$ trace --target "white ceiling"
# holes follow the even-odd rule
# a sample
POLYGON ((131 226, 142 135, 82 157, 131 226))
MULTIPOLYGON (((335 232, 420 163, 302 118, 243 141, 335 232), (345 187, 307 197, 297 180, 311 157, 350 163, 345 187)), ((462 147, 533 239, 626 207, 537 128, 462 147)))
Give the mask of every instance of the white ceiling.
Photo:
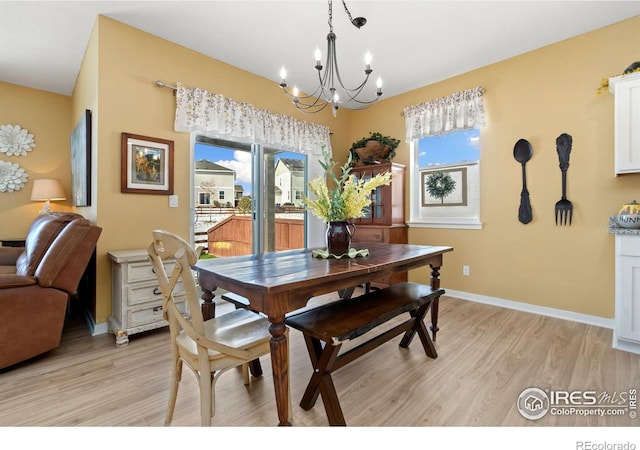
MULTIPOLYGON (((315 0, 293 1, 0 1, 0 80, 25 86, 67 95, 71 94, 84 52, 97 15, 101 14, 277 82, 281 65, 287 67, 289 83, 309 92, 314 90, 317 78, 313 50, 318 45, 325 55, 328 29, 328 2, 315 0)), ((359 30, 349 23, 341 0, 333 3, 333 21, 340 70, 344 82, 354 87, 363 77, 363 55, 367 49, 373 54, 373 76, 381 75, 384 81, 384 96, 389 97, 560 41, 640 14, 640 1, 347 1, 352 17, 365 16, 369 22, 359 30)), ((169 83, 188 80, 165 80, 160 71, 157 78, 169 83)))

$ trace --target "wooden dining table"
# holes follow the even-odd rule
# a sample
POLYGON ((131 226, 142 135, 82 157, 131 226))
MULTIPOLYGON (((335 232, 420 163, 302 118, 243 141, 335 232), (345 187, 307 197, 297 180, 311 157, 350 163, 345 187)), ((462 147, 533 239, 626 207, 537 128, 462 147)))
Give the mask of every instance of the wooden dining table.
MULTIPOLYGON (((251 309, 265 313, 270 323, 270 347, 274 386, 279 425, 290 425, 289 410, 289 356, 285 320, 285 314, 304 307, 311 298, 338 291, 344 299, 349 298, 355 287, 395 274, 430 265, 430 283, 433 289, 440 289, 439 271, 443 261, 443 254, 452 251, 453 247, 399 244, 367 243, 368 256, 351 258, 321 258, 312 255, 312 249, 304 249, 200 260, 192 268, 197 272, 203 300, 202 309, 205 319, 215 316, 214 292, 219 288, 243 296, 249 301, 251 309)), ((431 309, 431 334, 435 342, 438 329, 438 305, 436 300, 431 309)))

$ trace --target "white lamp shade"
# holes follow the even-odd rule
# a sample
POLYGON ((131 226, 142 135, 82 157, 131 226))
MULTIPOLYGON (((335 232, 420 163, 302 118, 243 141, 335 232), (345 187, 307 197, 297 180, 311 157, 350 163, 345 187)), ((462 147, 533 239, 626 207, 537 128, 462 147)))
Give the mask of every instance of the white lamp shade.
POLYGON ((66 197, 61 183, 55 179, 36 179, 34 183, 31 195, 31 201, 66 200, 66 197))

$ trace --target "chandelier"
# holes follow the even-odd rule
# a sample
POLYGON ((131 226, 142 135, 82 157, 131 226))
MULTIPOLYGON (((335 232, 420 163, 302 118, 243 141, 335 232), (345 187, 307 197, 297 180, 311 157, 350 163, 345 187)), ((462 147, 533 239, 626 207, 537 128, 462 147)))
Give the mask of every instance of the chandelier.
MULTIPOLYGON (((361 84, 351 90, 344 85, 339 72, 336 54, 336 36, 333 31, 332 16, 332 1, 329 0, 328 18, 329 31, 327 38, 327 55, 324 70, 321 61, 321 52, 317 46, 315 52, 316 69, 318 76, 319 85, 311 95, 300 95, 299 89, 295 85, 292 90, 287 89, 286 70, 282 67, 280 73, 280 86, 285 94, 289 97, 298 110, 307 113, 316 113, 321 111, 330 103, 334 118, 340 105, 347 109, 362 109, 377 101, 382 94, 382 80, 379 76, 376 83, 377 90, 375 97, 369 100, 363 100, 359 98, 372 72, 371 65, 371 55, 368 51, 365 55, 365 77, 361 84)), ((359 29, 366 24, 366 19, 362 17, 352 18, 344 0, 342 0, 346 12, 352 24, 359 29)))

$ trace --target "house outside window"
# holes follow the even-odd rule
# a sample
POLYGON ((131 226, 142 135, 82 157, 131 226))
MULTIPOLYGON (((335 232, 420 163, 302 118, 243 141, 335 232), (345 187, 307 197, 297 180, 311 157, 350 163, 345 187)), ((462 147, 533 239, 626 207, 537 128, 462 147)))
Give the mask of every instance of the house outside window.
POLYGON ((281 158, 276 162, 275 173, 276 185, 278 188, 276 191, 276 203, 282 205, 291 203, 298 208, 303 206, 301 193, 305 188, 305 171, 304 173, 305 163, 303 160, 290 158, 281 158))
POLYGON ((195 162, 194 187, 195 194, 194 198, 198 200, 198 205, 211 205, 216 199, 233 198, 236 190, 236 175, 235 171, 205 159, 201 159, 195 162))

